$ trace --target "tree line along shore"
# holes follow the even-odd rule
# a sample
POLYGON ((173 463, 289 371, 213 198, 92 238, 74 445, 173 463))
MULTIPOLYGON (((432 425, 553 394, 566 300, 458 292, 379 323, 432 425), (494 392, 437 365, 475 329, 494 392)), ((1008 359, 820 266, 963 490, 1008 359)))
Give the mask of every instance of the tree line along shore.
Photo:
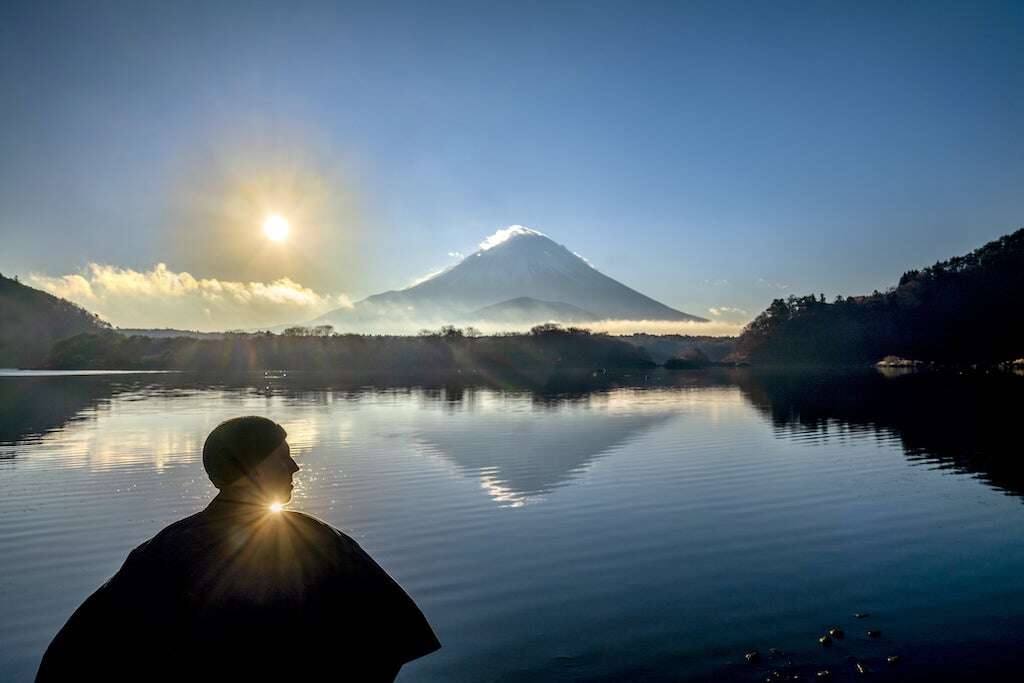
POLYGON ((704 345, 712 356, 721 359, 731 347, 731 340, 707 337, 675 337, 669 346, 665 337, 618 337, 579 328, 547 324, 535 326, 528 333, 508 333, 484 336, 473 330, 447 326, 414 336, 338 334, 327 326, 292 328, 281 333, 226 333, 218 337, 208 337, 124 335, 110 330, 82 334, 54 343, 44 367, 51 369, 109 369, 207 371, 221 373, 261 371, 270 369, 349 373, 376 372, 407 375, 424 372, 475 371, 513 377, 517 372, 598 371, 625 371, 649 369, 662 365, 674 369, 733 366, 737 363, 713 360, 697 347, 704 345), (665 359, 666 351, 681 347, 679 354, 665 359), (652 354, 647 345, 657 345, 652 354))
POLYGON ((592 369, 642 369, 656 366, 645 350, 611 336, 548 325, 536 327, 528 333, 485 336, 467 335, 464 330, 452 327, 416 336, 393 336, 389 335, 232 333, 217 339, 181 337, 157 338, 142 336, 125 336, 108 331, 80 335, 55 343, 46 364, 53 368, 98 369, 102 368, 179 370, 233 372, 273 369, 355 372, 373 369, 396 373, 413 373, 428 369, 441 371, 473 369, 500 371, 535 368, 592 369))

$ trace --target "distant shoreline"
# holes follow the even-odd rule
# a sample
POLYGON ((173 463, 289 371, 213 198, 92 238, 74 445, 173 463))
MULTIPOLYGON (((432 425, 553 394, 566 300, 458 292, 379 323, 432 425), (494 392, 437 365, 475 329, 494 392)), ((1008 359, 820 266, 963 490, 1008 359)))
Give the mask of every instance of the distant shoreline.
POLYGON ((162 374, 179 373, 181 370, 162 370, 158 369, 152 370, 114 369, 32 369, 0 368, 0 376, 5 377, 61 376, 119 375, 138 374, 162 374))

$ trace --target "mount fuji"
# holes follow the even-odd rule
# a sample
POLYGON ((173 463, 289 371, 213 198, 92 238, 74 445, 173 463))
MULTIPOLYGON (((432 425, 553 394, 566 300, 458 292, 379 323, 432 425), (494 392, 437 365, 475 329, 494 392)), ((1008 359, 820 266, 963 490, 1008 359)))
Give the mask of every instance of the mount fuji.
POLYGON ((483 242, 478 250, 455 265, 408 288, 376 294, 355 303, 352 307, 333 310, 315 320, 313 324, 333 324, 343 330, 427 326, 434 324, 535 324, 539 322, 583 322, 603 320, 642 320, 706 322, 705 319, 676 310, 640 293, 601 273, 580 257, 540 232, 520 226, 513 226, 496 233, 483 242))

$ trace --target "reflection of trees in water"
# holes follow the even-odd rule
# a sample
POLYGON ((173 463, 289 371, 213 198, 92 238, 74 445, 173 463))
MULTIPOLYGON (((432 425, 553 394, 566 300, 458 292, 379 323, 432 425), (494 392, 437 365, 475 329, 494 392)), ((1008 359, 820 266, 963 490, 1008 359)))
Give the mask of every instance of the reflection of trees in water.
POLYGON ((1018 457, 1020 400, 1024 393, 1024 379, 1013 375, 958 375, 942 373, 916 373, 892 378, 871 371, 855 373, 838 373, 748 372, 735 375, 744 396, 773 422, 779 436, 832 438, 837 427, 853 431, 870 430, 882 436, 898 437, 908 458, 976 475, 994 487, 1016 496, 1024 495, 1024 462, 1018 457))
POLYGON ((738 385, 746 399, 770 419, 781 437, 829 439, 864 430, 900 440, 908 458, 978 475, 993 486, 1016 495, 1024 495, 1024 462, 1015 457, 1019 446, 1018 414, 1024 378, 1013 375, 980 376, 922 373, 887 378, 876 372, 846 373, 801 373, 741 371, 710 371, 621 375, 568 374, 541 376, 535 384, 501 377, 449 373, 324 375, 320 373, 288 373, 287 378, 264 378, 262 373, 214 378, 188 374, 133 376, 0 377, 0 457, 13 457, 12 443, 33 439, 89 417, 117 396, 185 395, 212 389, 245 394, 271 394, 304 404, 362 400, 369 392, 391 392, 442 406, 446 411, 471 410, 496 391, 528 402, 533 412, 505 415, 469 440, 461 440, 438 425, 419 434, 425 445, 442 453, 461 470, 478 477, 494 496, 513 503, 544 494, 570 482, 600 456, 639 437, 672 414, 668 407, 664 412, 609 412, 591 408, 617 388, 702 388, 738 385), (492 439, 488 448, 478 448, 480 434, 492 439))
MULTIPOLYGON (((86 412, 106 402, 117 390, 118 384, 105 377, 78 376, 74 377, 0 377, 0 458, 5 454, 3 446, 44 435, 49 432, 63 428, 68 422, 84 418, 86 412)), ((13 453, 7 452, 9 458, 13 453)))
POLYGON ((369 390, 388 390, 403 393, 419 392, 431 400, 458 403, 463 401, 468 389, 485 388, 528 392, 546 400, 563 401, 573 394, 584 396, 619 385, 624 378, 596 377, 588 373, 579 375, 541 375, 533 382, 490 375, 426 372, 416 373, 354 373, 331 375, 319 372, 289 372, 286 377, 264 377, 263 372, 217 376, 182 373, 162 375, 82 375, 16 376, 0 377, 0 446, 30 439, 61 428, 70 422, 85 418, 88 412, 119 394, 135 392, 142 396, 177 395, 213 389, 264 394, 269 393, 309 403, 325 402, 327 398, 357 401, 369 390))
MULTIPOLYGON (((233 387, 251 387, 258 390, 268 389, 277 394, 301 397, 312 391, 329 391, 337 395, 346 391, 356 397, 368 390, 391 390, 397 392, 418 392, 431 399, 457 404, 474 389, 487 389, 527 394, 539 403, 551 401, 556 404, 569 400, 585 400, 593 394, 620 388, 689 388, 729 386, 733 383, 730 378, 735 371, 672 372, 656 369, 629 373, 577 372, 565 371, 525 375, 521 373, 420 371, 416 372, 352 372, 333 374, 318 372, 288 372, 285 378, 275 377, 264 380, 260 374, 222 376, 218 377, 203 376, 196 384, 197 388, 216 386, 233 387)), ((184 383, 197 375, 176 375, 178 383, 184 383)))
POLYGON ((478 478, 496 499, 515 504, 547 493, 572 481, 598 457, 634 439, 671 416, 671 408, 635 412, 603 409, 607 396, 618 388, 647 388, 721 386, 729 380, 706 373, 663 373, 659 375, 565 374, 543 376, 534 384, 492 376, 435 373, 325 376, 321 373, 288 373, 286 377, 267 377, 256 373, 215 378, 186 374, 134 376, 68 376, 0 378, 0 407, 5 417, 0 428, 0 443, 15 443, 59 429, 90 414, 92 410, 114 398, 185 397, 194 392, 217 390, 244 395, 269 394, 302 404, 322 404, 364 400, 369 393, 382 392, 441 406, 445 413, 468 411, 475 417, 460 423, 470 431, 463 440, 449 429, 453 422, 441 420, 417 433, 422 445, 448 458, 460 470, 478 478), (510 400, 530 410, 508 413, 487 405, 487 401, 510 400))

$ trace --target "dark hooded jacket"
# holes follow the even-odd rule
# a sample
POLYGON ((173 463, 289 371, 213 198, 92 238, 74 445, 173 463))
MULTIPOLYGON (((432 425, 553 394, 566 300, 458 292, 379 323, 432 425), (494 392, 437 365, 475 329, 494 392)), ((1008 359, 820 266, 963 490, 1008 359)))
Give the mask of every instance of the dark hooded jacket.
POLYGON ((392 681, 401 665, 441 647, 425 617, 401 587, 348 536, 311 516, 292 511, 269 512, 265 507, 227 500, 220 494, 205 510, 171 525, 132 551, 120 570, 84 602, 55 637, 43 657, 36 681, 92 680, 193 680, 227 676, 232 680, 268 680, 303 675, 330 681, 392 681))

